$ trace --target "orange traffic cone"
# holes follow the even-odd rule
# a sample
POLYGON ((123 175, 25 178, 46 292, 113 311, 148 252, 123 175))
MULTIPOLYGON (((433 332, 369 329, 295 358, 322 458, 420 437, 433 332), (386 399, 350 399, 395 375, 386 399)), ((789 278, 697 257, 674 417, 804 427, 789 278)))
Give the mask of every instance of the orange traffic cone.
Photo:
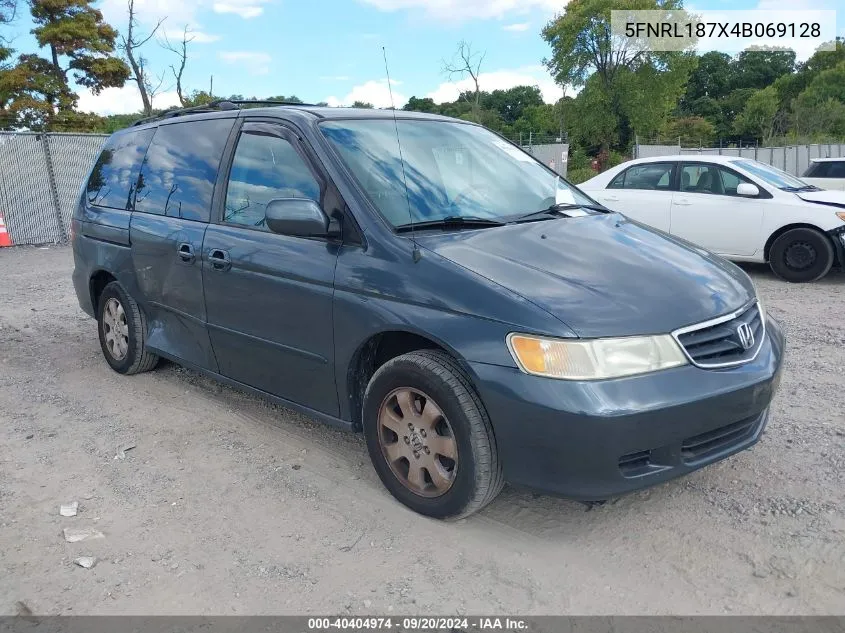
POLYGON ((2 211, 0 211, 0 247, 5 247, 12 246, 13 244, 5 224, 4 216, 2 211))

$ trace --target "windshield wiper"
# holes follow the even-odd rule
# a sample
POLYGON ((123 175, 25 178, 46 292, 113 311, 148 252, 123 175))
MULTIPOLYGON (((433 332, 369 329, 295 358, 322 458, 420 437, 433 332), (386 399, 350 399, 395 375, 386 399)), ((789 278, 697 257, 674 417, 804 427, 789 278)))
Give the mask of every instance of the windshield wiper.
POLYGON ((478 228, 502 226, 506 223, 501 221, 472 216, 448 216, 440 219, 403 224, 396 227, 397 232, 407 232, 413 230, 436 228, 478 228))
POLYGON ((600 206, 587 204, 578 204, 560 203, 549 206, 548 208, 518 216, 512 219, 511 222, 516 223, 528 222, 563 217, 567 217, 565 211, 572 209, 586 209, 604 213, 611 213, 609 209, 600 206))

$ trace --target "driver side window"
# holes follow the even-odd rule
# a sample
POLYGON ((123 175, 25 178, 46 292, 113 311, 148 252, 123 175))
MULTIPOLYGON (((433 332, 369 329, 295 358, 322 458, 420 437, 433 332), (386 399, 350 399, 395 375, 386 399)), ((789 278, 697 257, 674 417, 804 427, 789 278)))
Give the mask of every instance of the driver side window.
POLYGON ((234 157, 228 183, 223 222, 266 229, 264 222, 266 206, 271 200, 279 198, 308 198, 320 203, 320 185, 303 159, 289 141, 277 136, 246 132, 240 136, 234 157))

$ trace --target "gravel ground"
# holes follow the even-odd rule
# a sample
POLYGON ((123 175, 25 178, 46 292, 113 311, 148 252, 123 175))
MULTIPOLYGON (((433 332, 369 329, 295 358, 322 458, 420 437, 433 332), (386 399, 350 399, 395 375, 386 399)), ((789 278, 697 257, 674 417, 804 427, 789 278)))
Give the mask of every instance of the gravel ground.
POLYGON ((765 267, 749 267, 771 314, 781 321, 789 337, 787 368, 766 435, 755 448, 682 479, 590 509, 578 503, 508 489, 485 511, 457 523, 440 523, 413 514, 387 496, 371 467, 361 437, 331 429, 168 363, 151 373, 127 378, 112 372, 101 357, 95 323, 79 310, 70 279, 72 256, 68 247, 0 249, 0 613, 14 613, 24 605, 38 614, 490 613, 551 614, 842 614, 845 598, 845 276, 840 272, 812 285, 789 285, 775 280, 765 267), (76 543, 64 542, 63 528, 94 528, 105 537, 76 543), (60 517, 60 504, 79 501, 76 517, 60 517), (72 563, 80 555, 97 558, 91 570, 72 563), (126 444, 136 444, 117 459, 126 444))

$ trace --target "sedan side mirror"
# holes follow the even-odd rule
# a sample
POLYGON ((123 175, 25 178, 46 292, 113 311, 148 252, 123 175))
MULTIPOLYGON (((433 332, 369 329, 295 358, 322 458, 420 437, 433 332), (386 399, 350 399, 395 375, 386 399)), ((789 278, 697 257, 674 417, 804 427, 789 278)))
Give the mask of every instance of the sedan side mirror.
POLYGON ((265 215, 265 223, 272 232, 285 235, 301 237, 326 237, 329 231, 329 219, 316 202, 310 199, 302 198, 281 198, 272 200, 267 204, 265 215))
POLYGON ((756 197, 760 194, 760 190, 756 185, 749 183, 739 183, 737 187, 737 195, 745 197, 756 197))

